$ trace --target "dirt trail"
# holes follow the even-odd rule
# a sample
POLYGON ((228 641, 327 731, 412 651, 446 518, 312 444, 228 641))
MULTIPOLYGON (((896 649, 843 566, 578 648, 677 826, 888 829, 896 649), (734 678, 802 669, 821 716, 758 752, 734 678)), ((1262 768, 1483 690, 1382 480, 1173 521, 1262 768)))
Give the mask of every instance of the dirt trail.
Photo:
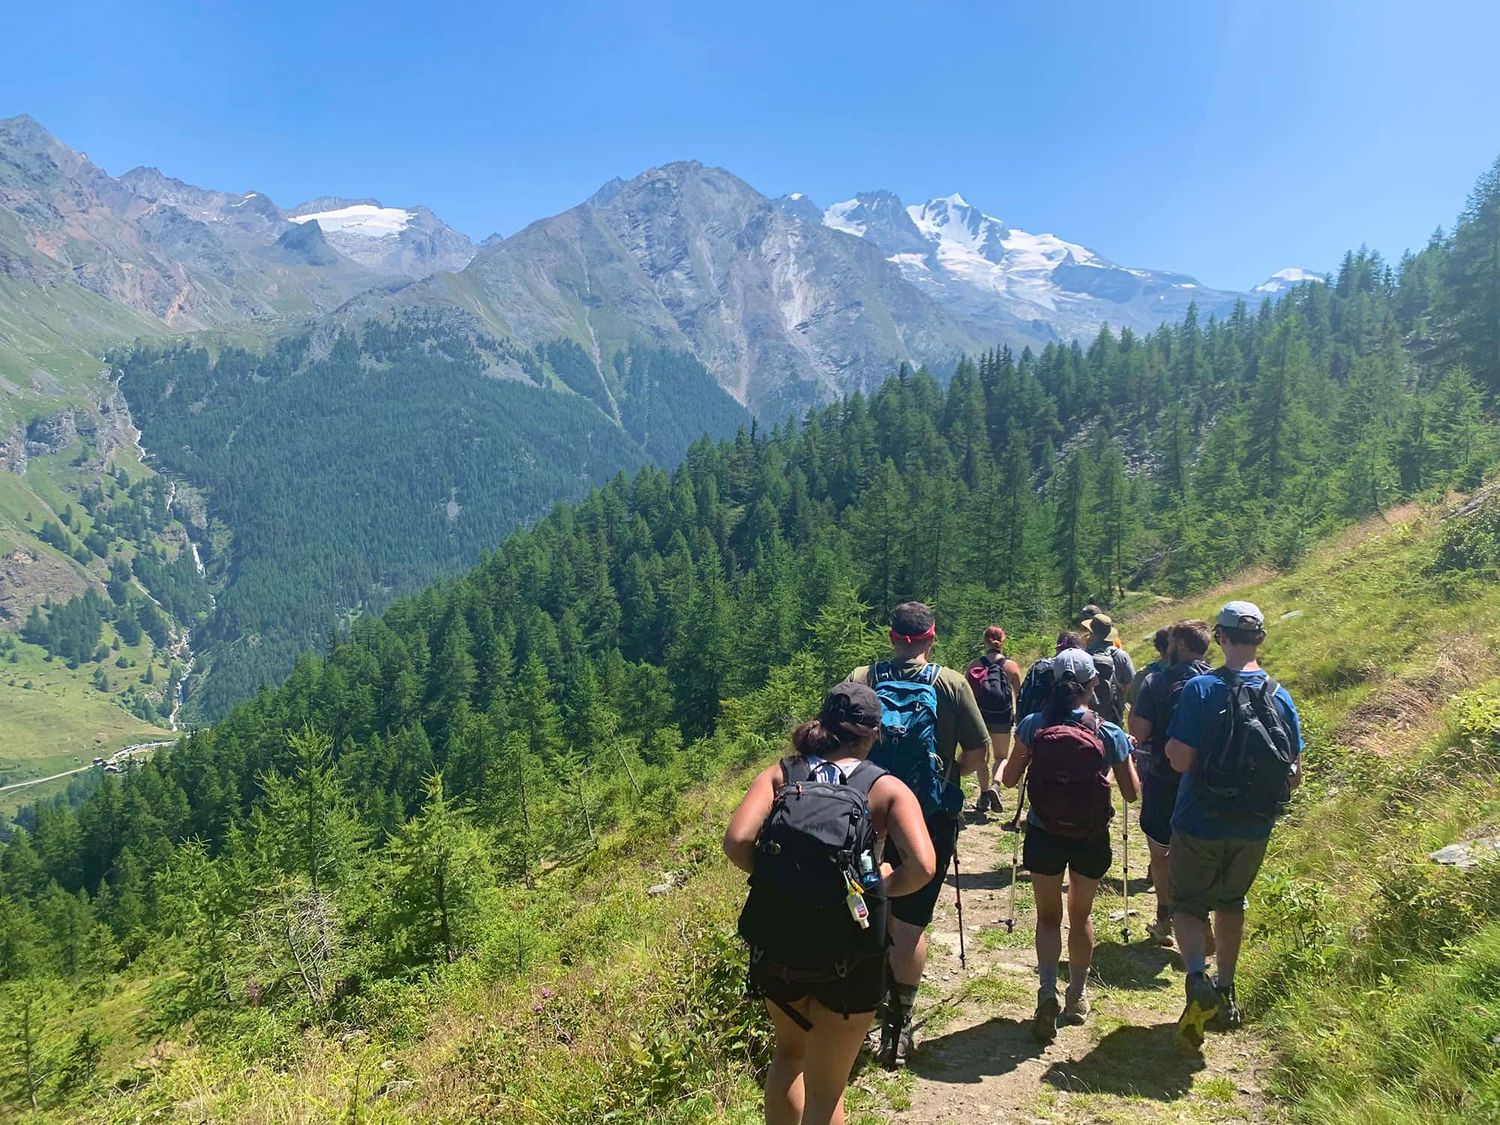
POLYGON ((1056 1041, 1045 1049, 1034 1041, 1027 1026, 1036 1000, 1031 888, 1023 872, 1015 889, 1015 931, 1007 933, 1012 835, 1004 830, 1015 795, 1007 793, 1007 812, 964 828, 959 841, 968 968, 960 969, 952 875, 929 934, 931 954, 918 1014, 918 1051, 908 1074, 892 1078, 867 1065, 854 1082, 865 1094, 859 1101, 880 1119, 918 1125, 954 1122, 1198 1122, 1275 1120, 1276 1111, 1263 1094, 1270 1058, 1252 1029, 1210 1037, 1202 1060, 1183 1056, 1174 1046, 1173 1033, 1182 1000, 1182 977, 1176 952, 1144 941, 1144 926, 1154 917, 1155 901, 1145 878, 1145 851, 1137 824, 1131 823, 1130 945, 1122 942, 1121 817, 1116 818, 1115 864, 1102 887, 1094 912, 1097 946, 1090 992, 1094 1009, 1086 1026, 1060 1028, 1056 1041))

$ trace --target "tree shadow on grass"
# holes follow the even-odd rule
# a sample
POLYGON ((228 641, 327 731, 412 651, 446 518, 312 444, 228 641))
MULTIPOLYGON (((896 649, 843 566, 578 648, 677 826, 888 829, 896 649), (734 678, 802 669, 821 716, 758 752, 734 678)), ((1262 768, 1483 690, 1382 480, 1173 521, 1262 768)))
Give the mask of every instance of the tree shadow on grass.
POLYGON ((1104 1036, 1086 1056, 1075 1061, 1058 1061, 1043 1074, 1042 1081, 1058 1089, 1074 1093, 1101 1093, 1127 1097, 1142 1097, 1162 1101, 1176 1101, 1190 1092, 1194 1075, 1206 1066, 1202 1057, 1181 1054, 1175 1046, 1175 1024, 1164 1023, 1153 1026, 1127 1026, 1118 1028, 1104 1036))
POLYGON ((917 1050, 910 1063, 910 1069, 921 1077, 944 1083, 977 1083, 985 1078, 1009 1073, 1028 1060, 1038 1057, 1045 1050, 1031 1035, 1028 1022, 994 1016, 983 1023, 919 1041, 917 1050))

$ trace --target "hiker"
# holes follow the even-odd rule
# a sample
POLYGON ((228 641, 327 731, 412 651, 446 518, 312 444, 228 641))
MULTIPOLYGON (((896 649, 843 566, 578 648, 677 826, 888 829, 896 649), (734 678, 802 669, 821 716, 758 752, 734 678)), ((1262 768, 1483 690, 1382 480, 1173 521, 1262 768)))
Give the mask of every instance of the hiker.
MULTIPOLYGON (((1052 687, 1052 657, 1043 657, 1034 662, 1027 672, 1018 695, 1016 714, 1021 717, 1040 710, 1050 696, 1052 687)), ((1078 634, 1071 631, 1063 631, 1056 636, 1054 655, 1069 649, 1082 649, 1085 640, 1078 634)))
MULTIPOLYGON (((1090 633, 1093 619, 1103 613, 1102 608, 1095 604, 1089 604, 1084 607, 1080 614, 1079 624, 1085 635, 1090 633)), ((1111 622, 1108 639, 1111 644, 1118 647, 1121 645, 1121 637, 1111 622)))
POLYGON ((887 661, 854 669, 848 681, 873 686, 883 705, 881 737, 870 760, 905 781, 919 799, 936 858, 936 872, 918 889, 891 902, 890 976, 887 997, 878 1014, 882 1026, 877 1058, 887 1070, 905 1066, 913 1050, 912 1014, 926 962, 925 934, 956 849, 963 799, 957 777, 977 770, 989 748, 989 733, 965 674, 928 662, 936 637, 934 612, 922 602, 906 602, 893 608, 889 633, 893 656, 887 661))
POLYGON ((987 650, 969 665, 967 671, 970 685, 989 733, 991 750, 978 767, 978 795, 974 813, 981 818, 989 811, 1001 812, 1002 802, 997 782, 1000 769, 1009 752, 1021 685, 1019 664, 1004 655, 1006 632, 1000 625, 989 625, 982 636, 987 650))
POLYGON ((1058 1021, 1076 1026, 1085 1022, 1090 1006, 1085 986, 1095 944, 1091 913, 1098 886, 1113 861, 1109 827, 1114 814, 1109 778, 1112 774, 1126 802, 1136 801, 1140 791, 1128 737, 1117 725, 1101 718, 1089 708, 1098 674, 1095 662, 1087 653, 1069 648, 1052 657, 1053 692, 1041 710, 1024 717, 1016 729, 1014 747, 1001 775, 1004 786, 1014 788, 1026 774, 1029 805, 1022 863, 1031 876, 1036 909, 1035 943, 1039 977, 1038 1004, 1031 1024, 1034 1037, 1045 1045, 1055 1038, 1058 1021), (1058 963, 1062 948, 1063 881, 1067 874, 1069 980, 1064 1004, 1059 1008, 1057 993, 1058 963))
POLYGON ((1170 632, 1169 626, 1156 629, 1152 639, 1153 647, 1158 654, 1135 679, 1128 701, 1133 708, 1144 686, 1146 678, 1154 673, 1170 667, 1172 662, 1168 657, 1169 638, 1170 632))
POLYGON ((1118 644, 1118 634, 1110 617, 1099 611, 1088 620, 1089 635, 1085 650, 1094 658, 1099 675, 1096 680, 1094 706, 1102 717, 1117 725, 1124 723, 1127 697, 1135 675, 1134 665, 1127 651, 1118 644))
POLYGON ((1208 623, 1197 620, 1182 620, 1157 633, 1167 632, 1164 661, 1154 663, 1143 679, 1129 718, 1129 732, 1140 748, 1142 793, 1139 824, 1147 839, 1153 887, 1157 899, 1156 920, 1146 928, 1149 935, 1158 945, 1166 946, 1172 943, 1172 929, 1169 854, 1172 832, 1171 824, 1181 777, 1166 758, 1167 733, 1184 687, 1191 678, 1211 672, 1204 659, 1211 639, 1208 623))
POLYGON ((1272 828, 1300 781, 1300 756, 1303 745, 1298 714, 1291 696, 1259 667, 1256 653, 1266 637, 1263 614, 1252 602, 1231 601, 1219 611, 1212 635, 1224 654, 1224 666, 1185 683, 1169 727, 1165 753, 1173 768, 1183 776, 1172 818, 1169 865, 1174 927, 1187 974, 1185 1007, 1178 1023, 1178 1044, 1191 1052, 1201 1048, 1206 1025, 1237 1028, 1242 1020, 1233 984, 1245 926, 1246 896, 1262 864, 1272 828), (1218 981, 1210 982, 1206 974, 1206 949, 1210 915, 1217 952, 1218 981))
POLYGON ((921 889, 938 871, 920 805, 908 787, 867 760, 880 732, 881 705, 874 691, 863 684, 842 683, 829 692, 817 717, 792 731, 793 754, 758 774, 730 821, 722 845, 731 862, 751 875, 751 891, 740 920, 740 931, 751 947, 749 991, 764 998, 774 1028, 774 1049, 765 1084, 765 1115, 767 1123, 843 1123, 843 1089, 885 990, 888 900, 921 889), (899 866, 876 861, 877 839, 888 837, 900 854, 899 866))

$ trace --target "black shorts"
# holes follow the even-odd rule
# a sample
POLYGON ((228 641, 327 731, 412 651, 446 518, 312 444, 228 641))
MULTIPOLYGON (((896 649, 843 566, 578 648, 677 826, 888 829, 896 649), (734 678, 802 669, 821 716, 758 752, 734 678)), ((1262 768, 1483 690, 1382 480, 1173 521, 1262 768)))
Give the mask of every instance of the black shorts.
POLYGON ((881 1004, 886 991, 886 956, 872 956, 856 962, 843 977, 827 981, 811 982, 785 979, 779 966, 755 963, 750 970, 751 993, 778 1005, 789 1005, 810 996, 828 1010, 844 1015, 862 1014, 875 1011, 881 1004))
POLYGON ((1142 792, 1139 824, 1142 830, 1151 840, 1163 847, 1169 846, 1172 838, 1171 823, 1182 775, 1174 771, 1164 774, 1149 771, 1142 774, 1142 792))
MULTIPOLYGON (((924 928, 930 924, 955 850, 959 827, 959 821, 939 813, 927 819, 926 825, 935 853, 935 875, 929 883, 911 894, 890 900, 891 916, 912 926, 924 928)), ((884 858, 895 868, 900 866, 901 858, 898 851, 894 850, 884 858)))
POLYGON ((1023 848, 1023 866, 1030 873, 1045 876, 1059 876, 1069 869, 1075 874, 1090 879, 1102 879, 1112 864, 1111 840, 1108 831, 1085 839, 1067 837, 1051 833, 1033 823, 1027 823, 1023 848))

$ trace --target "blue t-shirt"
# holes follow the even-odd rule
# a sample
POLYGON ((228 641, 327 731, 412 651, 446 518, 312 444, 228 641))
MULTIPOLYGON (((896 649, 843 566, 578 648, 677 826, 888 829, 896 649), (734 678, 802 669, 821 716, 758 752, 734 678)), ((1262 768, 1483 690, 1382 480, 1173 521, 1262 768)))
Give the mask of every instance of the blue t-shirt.
MULTIPOLYGON (((1120 727, 1106 720, 1100 719, 1099 730, 1106 752, 1106 770, 1129 759, 1131 752, 1131 744, 1128 737, 1120 727)), ((1015 736, 1016 740, 1030 746, 1034 737, 1047 723, 1042 712, 1034 712, 1021 720, 1016 729, 1015 736)), ((1034 810, 1028 812, 1028 824, 1043 827, 1034 810)), ((1086 712, 1082 707, 1071 712, 1074 720, 1081 720, 1086 712)))
MULTIPOLYGON (((1214 674, 1195 676, 1185 684, 1168 732, 1168 737, 1183 742, 1201 755, 1223 744, 1228 736, 1230 694, 1228 686, 1214 674)), ((1198 806, 1191 783, 1179 786, 1172 821, 1172 831, 1207 839, 1241 838, 1261 839, 1270 837, 1272 824, 1257 825, 1238 822, 1231 823, 1212 817, 1198 806)), ((1294 702, 1285 689, 1279 685, 1272 698, 1288 727, 1294 752, 1299 756, 1304 746, 1299 717, 1294 702)), ((1241 680, 1253 686, 1262 683, 1268 675, 1263 669, 1241 672, 1241 680)))

